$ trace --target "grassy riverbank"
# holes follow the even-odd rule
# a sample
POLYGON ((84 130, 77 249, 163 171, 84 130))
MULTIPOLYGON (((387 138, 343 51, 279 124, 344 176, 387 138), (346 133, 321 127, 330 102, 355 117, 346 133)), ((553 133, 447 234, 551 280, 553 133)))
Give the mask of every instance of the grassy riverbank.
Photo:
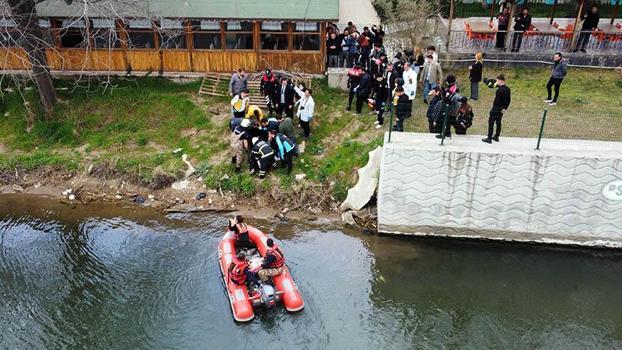
MULTIPOLYGON (((287 175, 283 169, 272 172, 268 180, 260 181, 244 173, 235 175, 229 162, 228 127, 229 115, 228 99, 198 97, 199 82, 176 83, 162 78, 129 78, 116 80, 106 85, 94 81, 75 85, 68 81, 56 81, 61 102, 50 120, 36 119, 28 131, 27 114, 19 94, 15 91, 3 93, 0 109, 0 182, 5 184, 18 183, 23 174, 31 173, 44 180, 53 178, 55 172, 84 173, 89 170, 90 177, 103 180, 119 180, 154 189, 168 186, 173 180, 181 178, 186 168, 181 159, 181 153, 187 154, 207 188, 233 192, 249 197, 259 194, 269 194, 274 200, 293 199, 315 201, 323 197, 333 197, 324 203, 325 209, 345 198, 347 190, 356 180, 356 169, 364 165, 367 159, 366 153, 382 143, 382 130, 373 129, 374 116, 366 113, 358 117, 344 110, 347 93, 328 88, 325 80, 315 80, 313 85, 317 111, 312 130, 313 134, 306 146, 304 154, 296 160, 293 175, 287 175), (317 192, 315 196, 300 198, 301 189, 317 192), (307 174, 304 184, 294 181, 294 174, 307 174), (172 153, 181 147, 184 152, 172 153)), ((546 136, 620 140, 622 125, 621 107, 622 85, 619 72, 572 69, 562 88, 559 106, 549 108, 551 115, 546 131, 546 136)), ((543 107, 544 85, 548 76, 547 69, 516 69, 503 71, 513 92, 512 106, 504 121, 504 136, 536 136, 543 107)), ((480 86, 480 100, 474 103, 476 118, 472 133, 483 133, 486 128, 487 113, 495 92, 480 86)), ((427 124, 424 118, 425 107, 418 98, 414 106, 414 116, 406 124, 407 131, 425 131, 427 124)), ((466 71, 456 71, 464 92, 468 92, 466 71)), ((26 99, 36 107, 35 90, 25 90, 26 99)), ((502 71, 485 70, 484 76, 493 76, 502 71)))
MULTIPOLYGON (((365 164, 368 151, 381 143, 381 133, 369 128, 375 117, 369 116, 358 118, 342 110, 343 104, 335 102, 346 98, 345 93, 327 88, 326 81, 316 81, 314 85, 317 113, 316 122, 305 152, 296 162, 293 174, 288 175, 281 169, 274 172, 267 181, 259 181, 244 173, 234 174, 230 165, 228 137, 229 108, 227 99, 198 97, 199 82, 176 83, 160 78, 119 79, 111 85, 104 86, 91 82, 90 86, 74 86, 65 80, 57 82, 61 102, 50 121, 38 120, 27 133, 26 111, 19 94, 15 92, 4 93, 2 116, 0 122, 0 165, 6 177, 16 172, 33 172, 43 168, 64 171, 83 172, 90 168, 92 176, 103 179, 119 178, 146 187, 157 188, 181 177, 186 168, 181 159, 182 153, 187 154, 208 188, 218 188, 251 196, 259 192, 267 192, 276 186, 286 194, 295 183, 294 174, 305 173, 309 182, 327 185, 337 201, 345 198, 346 191, 355 179, 354 172, 357 167, 365 164), (182 147, 183 152, 172 153, 182 147)), ((35 106, 36 97, 33 90, 28 90, 25 96, 35 106)))

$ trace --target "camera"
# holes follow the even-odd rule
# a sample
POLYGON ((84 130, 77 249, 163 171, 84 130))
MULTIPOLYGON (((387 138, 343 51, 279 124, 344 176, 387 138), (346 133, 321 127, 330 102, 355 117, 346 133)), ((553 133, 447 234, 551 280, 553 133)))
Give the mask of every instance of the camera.
POLYGON ((489 78, 485 78, 481 81, 489 88, 493 88, 496 87, 496 79, 489 78))

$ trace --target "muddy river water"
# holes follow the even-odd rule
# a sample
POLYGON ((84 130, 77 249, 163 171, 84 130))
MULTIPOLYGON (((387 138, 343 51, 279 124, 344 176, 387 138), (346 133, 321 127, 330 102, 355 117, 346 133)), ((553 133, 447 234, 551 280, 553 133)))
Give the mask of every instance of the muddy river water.
POLYGON ((439 240, 426 240, 365 235, 331 223, 256 221, 258 228, 273 232, 284 249, 290 268, 307 304, 303 311, 292 315, 279 308, 260 313, 248 324, 234 324, 217 265, 217 246, 227 218, 212 214, 164 214, 128 207, 91 206, 72 208, 39 198, 0 196, 0 348, 14 349, 55 348, 97 349, 305 349, 438 349, 447 348, 494 349, 573 348, 622 349, 622 252, 616 251, 439 240))

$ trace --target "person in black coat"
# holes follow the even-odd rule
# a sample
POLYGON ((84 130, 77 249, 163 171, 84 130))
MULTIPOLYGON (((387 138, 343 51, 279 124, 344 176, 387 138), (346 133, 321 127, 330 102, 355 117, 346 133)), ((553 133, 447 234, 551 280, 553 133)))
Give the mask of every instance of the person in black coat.
POLYGON ((590 37, 592 31, 598 29, 599 22, 600 18, 597 6, 592 6, 591 11, 585 13, 582 17, 583 22, 580 35, 575 50, 572 52, 576 52, 579 50, 586 53, 585 49, 589 41, 590 37))
POLYGON ((426 114, 428 120, 429 132, 432 133, 440 133, 440 126, 437 125, 436 121, 440 119, 442 104, 440 103, 442 100, 440 87, 436 87, 430 91, 429 95, 432 97, 428 104, 428 108, 426 114))
POLYGON ((475 63, 469 67, 470 72, 469 79, 471 83, 471 94, 470 99, 474 100, 478 100, 479 83, 482 79, 483 65, 483 53, 479 52, 475 54, 475 63))
POLYGON ((294 98, 295 92, 293 88, 286 78, 281 78, 281 84, 276 90, 274 99, 276 107, 276 114, 281 115, 285 112, 286 116, 293 119, 293 114, 294 98))
POLYGON ((332 32, 326 42, 326 48, 328 59, 328 67, 339 67, 339 55, 341 51, 341 37, 338 36, 336 32, 332 32))
POLYGON ((400 86, 396 88, 394 102, 396 114, 396 124, 393 130, 395 131, 404 132, 403 122, 411 116, 412 108, 411 102, 408 97, 404 92, 404 88, 400 86))
POLYGON ((361 79, 359 85, 355 89, 357 98, 356 103, 356 113, 361 115, 363 104, 367 102, 367 99, 371 91, 372 85, 372 78, 368 71, 365 72, 361 79))
POLYGON ((356 95, 356 90, 364 73, 363 69, 358 65, 356 65, 348 71, 348 77, 347 86, 349 90, 348 103, 346 110, 350 111, 354 96, 356 95))
POLYGON ((532 19, 531 15, 529 15, 529 10, 526 6, 516 18, 514 28, 515 32, 513 38, 512 48, 512 52, 518 52, 520 49, 524 32, 528 30, 531 25, 532 19))
POLYGON ((377 116, 376 129, 380 129, 384 123, 384 118, 383 116, 387 102, 388 96, 388 86, 383 75, 381 74, 376 74, 374 77, 374 99, 375 97, 374 105, 377 116))
POLYGON ((502 12, 497 16, 498 22, 498 28, 496 36, 496 42, 495 46, 496 48, 505 50, 505 41, 510 19, 510 12, 507 6, 502 9, 502 12))
POLYGON ((488 125, 488 134, 487 138, 482 139, 483 142, 491 144, 493 140, 499 143, 499 138, 501 131, 501 122, 503 115, 507 110, 511 102, 511 93, 510 88, 505 85, 505 78, 503 75, 499 75, 496 81, 496 85, 498 86, 492 108, 490 111, 488 125), (494 124, 498 125, 493 138, 494 124))
POLYGON ((390 100, 392 97, 393 90, 397 87, 396 82, 398 75, 395 70, 393 63, 389 63, 386 70, 384 74, 384 80, 387 85, 387 105, 386 103, 387 110, 390 114, 393 110, 393 104, 390 100))

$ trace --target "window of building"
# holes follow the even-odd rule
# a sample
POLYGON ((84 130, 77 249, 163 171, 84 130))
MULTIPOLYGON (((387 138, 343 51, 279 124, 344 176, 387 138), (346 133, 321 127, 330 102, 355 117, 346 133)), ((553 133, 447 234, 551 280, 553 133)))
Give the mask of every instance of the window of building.
POLYGON ((15 47, 19 46, 20 41, 21 37, 20 33, 16 29, 16 24, 14 20, 10 19, 0 18, 0 47, 15 47))
POLYGON ((115 24, 114 20, 108 19, 92 19, 91 22, 91 33, 93 41, 95 48, 101 48, 105 49, 116 48, 120 48, 120 42, 118 34, 115 28, 115 24))
POLYGON ((265 21, 261 23, 260 42, 260 46, 261 50, 289 50, 289 22, 271 21, 265 21))
POLYGON ((293 38, 293 50, 312 51, 319 51, 321 46, 321 40, 319 23, 315 22, 293 22, 293 29, 294 33, 293 38))
POLYGON ((225 23, 225 39, 226 49, 233 50, 253 50, 253 23, 248 21, 229 21, 225 23))
POLYGON ((60 28, 59 32, 61 47, 66 48, 82 48, 88 46, 88 37, 86 29, 86 24, 83 19, 78 20, 68 19, 62 21, 61 30, 60 28))
POLYGON ((151 20, 147 19, 138 19, 134 20, 128 20, 127 25, 128 47, 134 49, 151 49, 156 48, 155 42, 155 38, 154 34, 151 20))
POLYGON ((166 49, 186 49, 186 43, 185 28, 183 22, 179 20, 162 19, 160 22, 160 47, 166 49))
POLYGON ((319 33, 319 23, 317 22, 294 22, 293 25, 293 31, 296 32, 315 32, 319 33))
POLYGON ((222 50, 221 25, 220 21, 201 20, 201 21, 192 21, 193 43, 195 49, 222 50))
POLYGON ((43 39, 45 43, 49 46, 55 46, 55 41, 54 43, 53 35, 51 29, 51 24, 49 20, 47 19, 39 19, 39 26, 41 30, 43 39))

